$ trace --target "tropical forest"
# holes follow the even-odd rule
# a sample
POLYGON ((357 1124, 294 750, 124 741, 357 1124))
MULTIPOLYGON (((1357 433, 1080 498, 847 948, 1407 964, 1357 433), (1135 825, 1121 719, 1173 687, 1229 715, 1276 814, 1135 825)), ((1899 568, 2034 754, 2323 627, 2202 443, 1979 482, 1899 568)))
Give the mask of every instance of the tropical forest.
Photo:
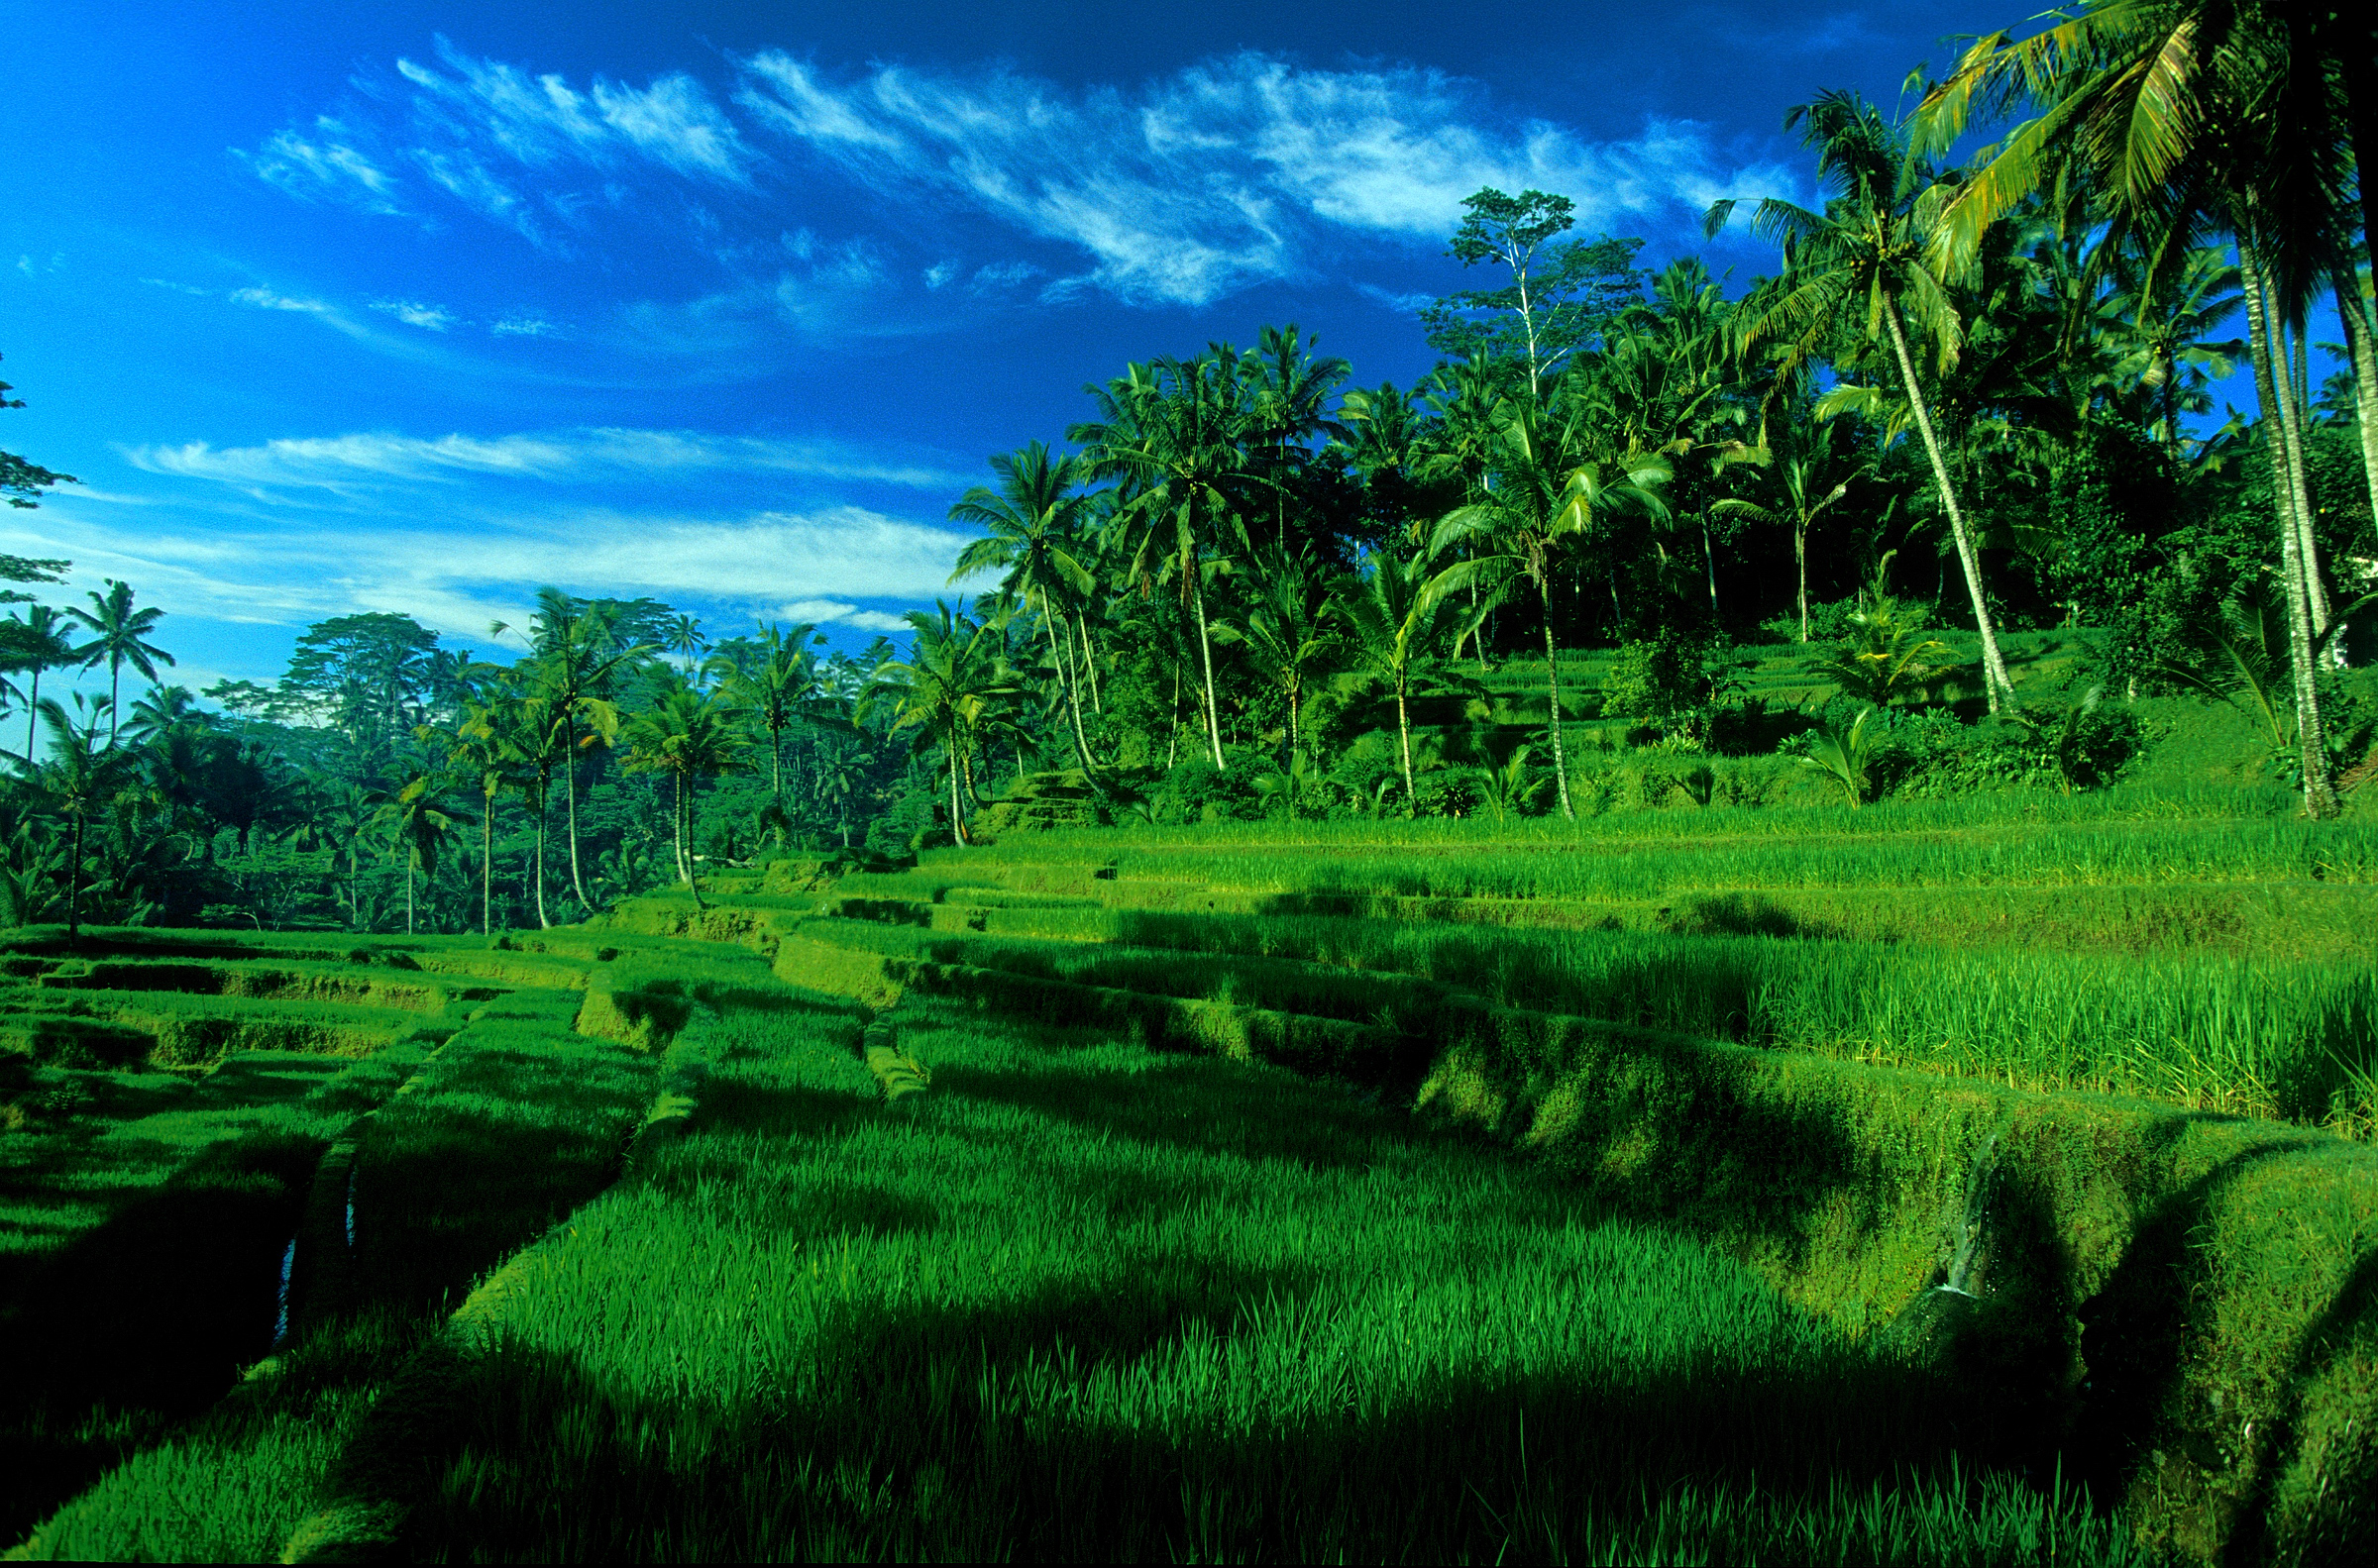
MULTIPOLYGON (((1475 188, 1434 243, 1461 283, 1404 318, 1434 368, 1399 387, 1296 322, 1248 320, 1235 341, 1139 341, 1080 366, 1073 410, 934 499, 963 540, 938 600, 861 641, 825 617, 725 620, 645 592, 537 588, 531 610, 459 636, 451 617, 365 606, 304 624, 278 677, 188 679, 170 592, 50 553, 0 558, 0 1547, 13 1558, 198 1561, 951 1559, 2312 1565, 2378 1560, 2378 337, 2362 150, 2378 139, 2378 39, 2358 11, 2265 0, 2096 0, 1959 44, 1893 102, 1811 87, 1782 122, 1810 200, 1722 190, 1695 204, 1702 238, 1757 247, 1758 276, 1597 224, 1580 190, 1475 188)), ((0 452, 0 493, 36 536, 83 480, 0 452)), ((16 363, 0 410, 53 396, 16 363)))

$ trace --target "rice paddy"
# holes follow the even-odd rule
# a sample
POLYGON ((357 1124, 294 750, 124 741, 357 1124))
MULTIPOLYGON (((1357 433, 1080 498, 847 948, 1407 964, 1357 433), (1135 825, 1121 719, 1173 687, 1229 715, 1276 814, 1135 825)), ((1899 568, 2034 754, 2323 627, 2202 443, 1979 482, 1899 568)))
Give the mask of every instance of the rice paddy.
POLYGON ((2378 1316, 2366 1280, 2378 1213, 2370 828, 2221 814, 2190 795, 2043 799, 2035 813, 1942 801, 1848 812, 1674 810, 1578 823, 1270 824, 1021 836, 882 875, 789 866, 715 880, 713 909, 660 895, 577 929, 477 940, 99 932, 81 953, 30 931, 0 952, 6 1333, 51 1353, 8 1388, 6 1529, 35 1558, 1262 1558, 1423 1561, 2086 1563, 2337 1560, 2378 1528, 2378 1316))

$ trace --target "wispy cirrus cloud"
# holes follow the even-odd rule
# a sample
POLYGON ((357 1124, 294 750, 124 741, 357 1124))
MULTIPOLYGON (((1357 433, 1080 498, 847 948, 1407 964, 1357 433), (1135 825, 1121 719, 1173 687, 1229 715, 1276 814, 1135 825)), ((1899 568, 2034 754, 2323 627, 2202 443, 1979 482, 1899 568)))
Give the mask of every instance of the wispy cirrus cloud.
POLYGON ((1571 125, 1514 111, 1477 82, 1416 65, 1318 70, 1255 52, 1211 60, 1141 84, 1069 88, 1008 69, 830 68, 777 50, 732 60, 733 80, 715 89, 678 72, 636 89, 598 76, 586 84, 472 55, 441 39, 430 63, 401 58, 376 102, 279 133, 246 157, 260 175, 297 194, 387 212, 452 203, 549 247, 600 234, 603 223, 678 214, 706 189, 734 197, 693 227, 727 230, 720 257, 758 255, 766 242, 733 228, 782 225, 786 209, 846 214, 855 204, 814 188, 819 174, 899 203, 906 223, 938 228, 914 260, 878 255, 882 241, 848 238, 832 278, 820 260, 779 304, 797 327, 810 294, 856 286, 917 300, 971 272, 978 292, 1038 272, 1050 300, 1091 288, 1146 305, 1202 304, 1256 282, 1332 271, 1362 248, 1436 246, 1459 219, 1460 199, 1484 185, 1555 190, 1574 199, 1581 228, 1690 233, 1690 220, 1716 195, 1805 194, 1798 179, 1758 153, 1738 157, 1697 121, 1648 120, 1634 136, 1598 139, 1571 125), (986 264, 962 260, 967 230, 989 222, 1051 251, 986 264))
POLYGON ((953 489, 971 482, 969 477, 925 464, 891 462, 829 442, 715 436, 687 431, 603 427, 485 438, 454 434, 430 439, 385 433, 354 433, 322 438, 283 438, 256 446, 219 448, 206 443, 123 448, 126 460, 147 472, 213 481, 253 492, 316 489, 344 493, 387 483, 452 482, 487 477, 569 482, 607 482, 627 473, 656 479, 700 471, 783 474, 926 489, 953 489))

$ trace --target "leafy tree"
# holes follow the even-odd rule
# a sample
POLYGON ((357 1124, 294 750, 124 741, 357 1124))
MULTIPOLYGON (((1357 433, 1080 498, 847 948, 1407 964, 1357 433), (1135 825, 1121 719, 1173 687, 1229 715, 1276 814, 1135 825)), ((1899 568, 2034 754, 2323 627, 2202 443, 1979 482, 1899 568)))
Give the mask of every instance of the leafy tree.
POLYGON ((86 715, 80 723, 54 698, 43 699, 40 712, 51 742, 47 757, 32 770, 32 782, 40 796, 64 818, 69 826, 67 913, 69 943, 78 945, 86 833, 91 816, 111 803, 132 783, 130 756, 110 743, 100 743, 98 717, 76 693, 76 709, 86 715))
POLYGON ((1512 281, 1499 287, 1456 292, 1421 311, 1428 346, 1452 360, 1466 360, 1476 355, 1524 364, 1529 393, 1539 394, 1542 380, 1590 344, 1617 308, 1635 298, 1640 284, 1631 263, 1643 241, 1605 237, 1591 242, 1555 242, 1574 225, 1573 204, 1569 197, 1529 189, 1514 197, 1487 186, 1463 201, 1465 216, 1451 240, 1448 255, 1468 266, 1490 261, 1509 269, 1512 281))
POLYGON ((981 740, 1005 727, 1005 709, 1020 691, 1001 650, 986 628, 944 602, 936 602, 936 613, 910 612, 908 619, 914 631, 914 643, 907 659, 887 661, 879 668, 873 690, 894 700, 893 733, 914 728, 918 750, 938 746, 943 752, 948 774, 952 837, 960 847, 969 844, 964 806, 973 752, 981 740))
POLYGON ((1361 668, 1388 685, 1395 696, 1399 750, 1407 805, 1418 810, 1407 700, 1414 666, 1431 656, 1456 626, 1457 617, 1445 600, 1454 579, 1433 570, 1426 556, 1373 555, 1366 572, 1341 586, 1335 607, 1349 634, 1347 643, 1361 668))
POLYGON ((1588 537, 1610 515, 1632 512, 1660 514, 1666 509, 1657 492, 1672 472, 1664 461, 1634 452, 1606 462, 1591 458, 1583 410, 1567 402, 1558 387, 1545 404, 1514 399, 1499 405, 1492 463, 1496 483, 1475 501, 1449 514, 1439 526, 1431 553, 1441 557, 1457 545, 1479 541, 1490 551, 1446 569, 1448 587, 1479 582, 1500 593, 1523 578, 1537 590, 1545 651, 1550 726, 1559 798, 1565 817, 1574 818, 1567 775, 1552 599, 1556 558, 1564 543, 1588 537))
POLYGON ((621 672, 652 651, 650 643, 623 643, 616 622, 620 611, 607 605, 583 603, 550 586, 538 589, 530 676, 536 694, 545 700, 544 715, 561 740, 558 762, 565 780, 572 888, 583 908, 594 908, 586 893, 581 862, 578 764, 580 753, 598 744, 607 746, 617 733, 622 718, 612 690, 621 672))
MULTIPOLYGON (((1887 342, 1952 530, 1983 645, 1984 681, 1992 712, 2012 693, 1983 582, 1979 554, 1929 412, 1902 316, 1910 316, 1935 349, 1936 368, 1945 373, 1956 359, 1964 325, 1950 297, 1948 278, 1925 250, 1947 194, 1878 112, 1851 93, 1829 92, 1788 112, 1785 123, 1819 151, 1819 177, 1841 188, 1822 214, 1779 198, 1763 198, 1755 210, 1754 231, 1783 245, 1785 272, 1767 296, 1748 307, 1745 344, 1779 339, 1793 355, 1813 357, 1850 321, 1860 321, 1867 339, 1887 342)), ((1729 198, 1712 205, 1704 227, 1713 236, 1738 204, 1729 198)))
POLYGON ((1337 650, 1337 641, 1327 622, 1331 596, 1308 558, 1272 547, 1251 563, 1246 602, 1237 622, 1216 625, 1216 638, 1243 645, 1255 666, 1278 689, 1287 706, 1287 749, 1294 754, 1302 745, 1302 717, 1306 694, 1337 650))
POLYGON ((121 671, 128 664, 147 679, 157 680, 157 665, 172 666, 176 661, 169 653, 146 640, 164 612, 157 607, 134 610, 134 589, 127 583, 110 577, 106 594, 93 590, 88 593, 92 608, 68 607, 65 613, 93 633, 92 641, 78 650, 88 667, 104 663, 110 670, 110 707, 111 745, 114 739, 121 671))
POLYGON ((666 691, 657 704, 636 716, 628 725, 629 770, 668 774, 675 786, 674 824, 679 868, 698 909, 703 908, 690 839, 694 790, 703 778, 738 769, 748 742, 738 731, 727 704, 687 687, 666 691))
POLYGON ((1054 457, 1036 440, 1013 455, 995 455, 989 463, 1000 483, 997 489, 976 485, 949 508, 949 520, 983 526, 988 536, 970 543, 959 555, 950 582, 988 571, 1004 571, 1000 591, 1038 614, 1071 722, 1077 759, 1086 771, 1096 769, 1084 727, 1070 637, 1063 632, 1076 620, 1076 606, 1095 592, 1097 581, 1086 562, 1092 555, 1082 530, 1090 512, 1085 498, 1076 491, 1079 475, 1074 459, 1054 457))
MULTIPOLYGON (((37 509, 41 492, 61 482, 79 482, 73 475, 51 470, 14 454, 0 450, 0 494, 13 508, 37 509)), ((20 581, 33 580, 55 580, 55 576, 19 575, 28 566, 38 573, 63 572, 67 562, 25 562, 20 558, 0 556, 0 579, 20 581)), ((8 398, 11 384, 0 380, 0 409, 23 408, 24 400, 8 398)), ((13 596, 0 602, 18 602, 13 596)))
POLYGON ((380 805, 378 814, 406 862, 406 931, 409 936, 415 929, 415 883, 417 874, 434 875, 441 852, 454 826, 454 817, 440 806, 436 781, 426 773, 410 779, 380 805))

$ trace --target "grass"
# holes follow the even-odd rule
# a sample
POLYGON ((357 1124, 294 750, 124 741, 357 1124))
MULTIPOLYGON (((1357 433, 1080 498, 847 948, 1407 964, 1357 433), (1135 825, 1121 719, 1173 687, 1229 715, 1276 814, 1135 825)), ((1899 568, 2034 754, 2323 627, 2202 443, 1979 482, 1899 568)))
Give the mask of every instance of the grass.
POLYGON ((327 1474, 349 1435, 478 1280, 615 1177, 632 1133, 652 1097, 657 1065, 651 1055, 574 1032, 580 993, 528 990, 475 1006, 468 1021, 385 1105, 306 1165, 309 1201, 283 1217, 297 1235, 294 1314, 286 1343, 272 1347, 270 1305, 252 1313, 240 1359, 255 1363, 244 1381, 200 1419, 176 1428, 152 1422, 139 1449, 40 1527, 26 1544, 32 1557, 239 1561, 271 1559, 318 1505, 327 1474))
POLYGON ((1158 1055, 1121 1040, 986 1023, 963 1009, 902 1008, 902 1047, 930 1066, 932 1091, 883 1102, 858 1058, 848 1009, 798 999, 695 1023, 711 1071, 692 1131, 490 1282, 459 1317, 433 1386, 354 1446, 378 1484, 344 1500, 351 1510, 398 1496, 411 1510, 397 1546, 410 1555, 731 1557, 1225 1557, 1623 1560, 2117 1561, 2136 1555, 2118 1523, 1952 1454, 1948 1412, 1923 1376, 1798 1312, 1741 1266, 1684 1236, 1597 1215, 1557 1183, 1272 1069, 1158 1055))

